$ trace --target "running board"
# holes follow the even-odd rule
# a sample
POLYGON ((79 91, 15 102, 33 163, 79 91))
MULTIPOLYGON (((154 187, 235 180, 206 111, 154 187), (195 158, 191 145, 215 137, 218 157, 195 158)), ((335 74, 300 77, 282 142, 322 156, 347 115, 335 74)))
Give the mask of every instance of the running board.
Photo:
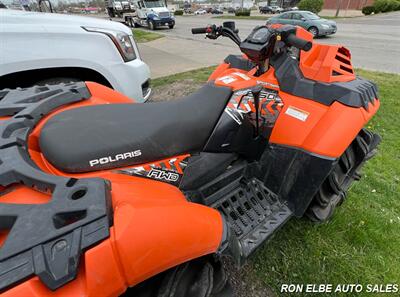
POLYGON ((292 213, 286 204, 282 203, 278 198, 278 196, 269 190, 261 181, 256 178, 247 179, 243 177, 240 177, 221 188, 204 200, 213 202, 210 206, 216 209, 222 214, 231 230, 230 238, 228 246, 224 252, 233 256, 237 264, 241 265, 248 257, 274 234, 279 228, 285 224, 292 215, 292 213))

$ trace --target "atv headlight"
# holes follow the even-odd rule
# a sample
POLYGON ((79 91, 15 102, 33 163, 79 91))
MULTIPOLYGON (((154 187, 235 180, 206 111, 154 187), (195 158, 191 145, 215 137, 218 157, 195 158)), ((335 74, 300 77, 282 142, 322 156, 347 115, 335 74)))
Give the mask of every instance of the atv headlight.
POLYGON ((133 36, 125 33, 121 31, 115 31, 107 29, 88 27, 81 27, 85 30, 89 32, 101 33, 107 35, 113 42, 117 48, 125 62, 128 62, 133 60, 137 58, 135 53, 133 36))

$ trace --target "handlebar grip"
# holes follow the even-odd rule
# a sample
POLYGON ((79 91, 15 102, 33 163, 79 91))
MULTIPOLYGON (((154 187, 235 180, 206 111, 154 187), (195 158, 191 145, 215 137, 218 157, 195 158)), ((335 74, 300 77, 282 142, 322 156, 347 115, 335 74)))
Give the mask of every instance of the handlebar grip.
POLYGON ((308 51, 312 48, 312 42, 296 37, 296 35, 292 34, 290 34, 286 39, 286 43, 289 45, 293 46, 301 50, 308 51))
POLYGON ((204 27, 200 28, 192 28, 191 30, 193 35, 194 34, 203 34, 207 33, 207 27, 204 27))

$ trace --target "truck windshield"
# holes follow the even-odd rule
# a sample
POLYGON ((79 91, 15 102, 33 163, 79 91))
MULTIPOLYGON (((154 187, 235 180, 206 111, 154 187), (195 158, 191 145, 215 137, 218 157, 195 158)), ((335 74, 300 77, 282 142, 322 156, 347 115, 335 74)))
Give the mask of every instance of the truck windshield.
POLYGON ((145 1, 145 5, 148 9, 149 8, 164 7, 165 5, 164 1, 145 1))

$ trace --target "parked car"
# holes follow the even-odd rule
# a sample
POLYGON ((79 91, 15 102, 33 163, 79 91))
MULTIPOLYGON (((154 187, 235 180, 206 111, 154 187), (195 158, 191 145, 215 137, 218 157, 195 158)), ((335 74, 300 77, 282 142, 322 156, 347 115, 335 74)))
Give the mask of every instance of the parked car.
POLYGON ((209 7, 205 9, 207 13, 212 13, 210 12, 214 9, 211 7, 209 7))
POLYGON ((197 15, 203 15, 207 14, 207 11, 203 9, 199 9, 195 11, 194 14, 197 15))
POLYGON ((277 13, 281 13, 283 10, 281 7, 277 6, 271 6, 272 12, 273 14, 277 13))
POLYGON ((312 33, 315 37, 328 35, 335 34, 337 30, 337 25, 335 21, 324 19, 313 13, 309 11, 292 11, 283 13, 277 16, 271 17, 267 22, 267 24, 276 24, 274 23, 283 24, 287 24, 296 25, 302 27, 312 33))
POLYGON ((235 11, 235 8, 231 7, 229 7, 227 11, 229 13, 235 13, 236 9, 235 11))
POLYGON ((214 14, 223 14, 223 11, 222 10, 218 8, 215 8, 211 10, 211 13, 214 14))
POLYGON ((259 12, 262 14, 273 13, 273 11, 271 7, 272 6, 263 6, 259 7, 259 12))
POLYGON ((151 93, 149 68, 141 59, 131 29, 120 23, 96 18, 58 14, 21 11, 5 9, 0 9, 0 39, 2 44, 7 46, 0 46, 0 88, 26 87, 37 84, 49 84, 80 80, 97 82, 112 88, 139 102, 147 101, 151 93))
POLYGON ((285 7, 287 8, 283 8, 281 12, 296 11, 300 10, 297 8, 299 7, 285 7))

